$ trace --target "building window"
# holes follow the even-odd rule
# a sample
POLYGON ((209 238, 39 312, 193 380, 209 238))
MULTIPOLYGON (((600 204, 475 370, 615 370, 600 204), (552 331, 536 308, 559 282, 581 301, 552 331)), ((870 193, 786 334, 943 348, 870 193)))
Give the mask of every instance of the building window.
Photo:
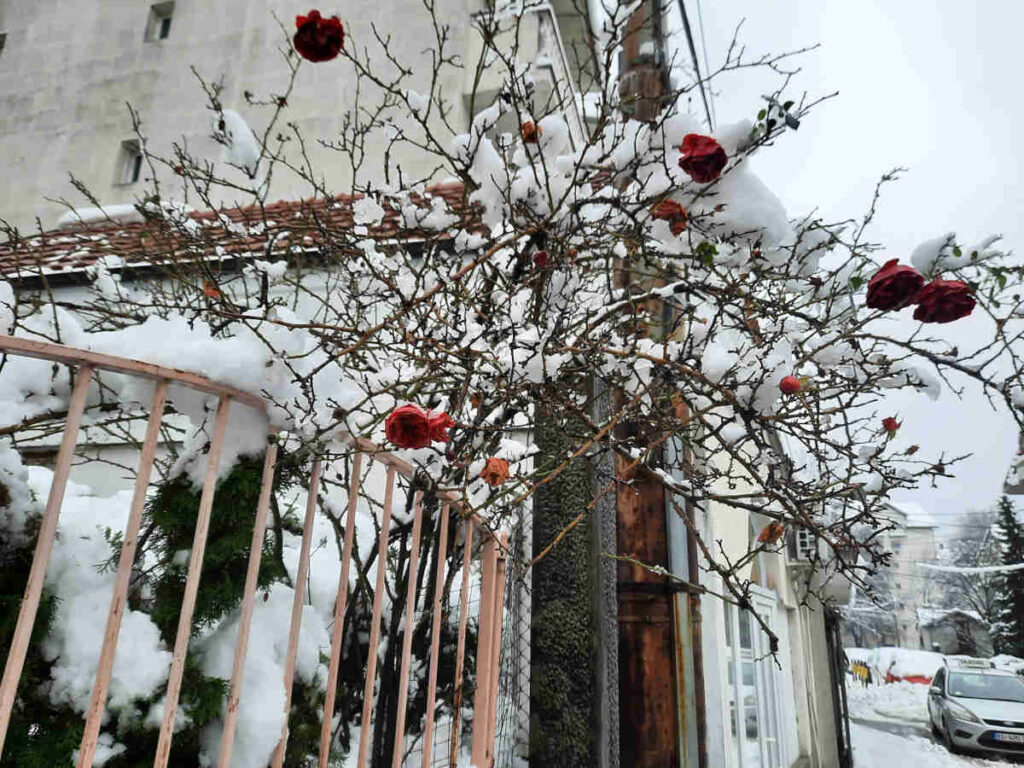
POLYGON ((6 43, 7 36, 7 32, 0 32, 0 55, 3 51, 6 43))
POLYGON ((139 181, 141 175, 143 160, 143 153, 137 140, 122 141, 119 165, 118 183, 126 185, 133 184, 139 181))
POLYGON ((172 19, 175 3, 172 1, 153 4, 151 7, 147 26, 145 39, 150 42, 168 39, 170 32, 172 19))

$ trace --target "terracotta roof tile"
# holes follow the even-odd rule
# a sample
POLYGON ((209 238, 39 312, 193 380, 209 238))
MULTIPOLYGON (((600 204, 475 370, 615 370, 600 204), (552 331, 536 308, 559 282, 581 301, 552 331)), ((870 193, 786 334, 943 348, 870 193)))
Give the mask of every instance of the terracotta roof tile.
MULTIPOLYGON (((189 213, 187 220, 197 224, 194 235, 189 238, 162 216, 154 216, 145 221, 128 223, 107 221, 84 223, 8 241, 0 246, 0 275, 9 279, 79 273, 106 256, 118 256, 128 268, 196 259, 198 247, 205 257, 222 257, 265 255, 268 244, 272 242, 271 255, 285 256, 292 245, 312 248, 331 245, 323 241, 333 233, 345 233, 347 245, 356 227, 352 207, 358 197, 342 195, 332 199, 325 198, 275 202, 261 207, 255 206, 189 213), (227 229, 232 224, 245 228, 233 233, 227 229)), ((452 234, 462 227, 477 231, 481 226, 478 212, 467 203, 463 185, 457 181, 426 187, 426 196, 412 195, 410 200, 425 211, 430 209, 428 197, 441 197, 459 221, 449 230, 452 234)), ((366 237, 381 240, 416 240, 435 237, 440 233, 403 226, 401 212, 389 198, 379 201, 386 213, 379 224, 367 227, 366 237)))

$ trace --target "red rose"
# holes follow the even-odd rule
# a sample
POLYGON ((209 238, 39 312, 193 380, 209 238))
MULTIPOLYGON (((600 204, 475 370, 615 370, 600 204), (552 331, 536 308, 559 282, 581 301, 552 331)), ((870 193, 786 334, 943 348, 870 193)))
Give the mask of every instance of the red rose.
POLYGON ((883 431, 886 432, 889 438, 893 438, 902 424, 894 417, 887 417, 882 420, 883 431))
POLYGON ((305 16, 296 16, 296 23, 297 30, 293 39, 294 46, 298 53, 308 60, 314 62, 323 62, 335 58, 343 47, 344 41, 344 31, 340 20, 336 15, 324 20, 318 10, 312 10, 305 16))
POLYGON ((900 309, 914 303, 925 281, 923 276, 911 267, 898 264, 898 259, 892 259, 877 271, 869 281, 866 302, 869 308, 884 310, 893 310, 900 309))
POLYGON ((792 375, 784 377, 780 382, 779 387, 783 394, 793 394, 798 392, 801 390, 802 386, 800 379, 792 375))
POLYGON ((550 257, 549 252, 545 250, 538 250, 533 255, 533 261, 537 269, 543 269, 548 264, 550 257))
POLYGON ((407 404, 396 409, 388 416, 385 422, 385 432, 388 440, 400 448, 423 448, 431 444, 431 425, 426 412, 416 404, 407 404))
POLYGON ((487 458, 484 468, 479 475, 490 485, 496 487, 505 482, 509 476, 509 464, 507 460, 495 457, 487 458))
POLYGON ((651 212, 652 218, 665 220, 669 222, 672 234, 676 236, 680 235, 686 228, 688 218, 688 214, 683 206, 674 200, 667 199, 659 202, 652 207, 651 212))
POLYGON ((449 436, 447 433, 447 429, 456 425, 449 415, 444 412, 437 414, 428 412, 427 416, 429 423, 429 437, 431 441, 445 442, 449 442, 449 436))
POLYGON ((686 134, 680 147, 683 156, 679 161, 680 167, 695 181, 702 183, 707 183, 719 178, 721 172, 728 160, 726 152, 716 140, 710 137, 696 134, 686 134))
POLYGON ((970 288, 964 282, 935 279, 921 290, 917 298, 918 305, 914 312, 914 319, 926 323, 948 323, 970 315, 976 304, 970 288))
POLYGON ((524 144, 537 144, 542 132, 541 128, 531 121, 522 122, 521 129, 521 136, 524 144))

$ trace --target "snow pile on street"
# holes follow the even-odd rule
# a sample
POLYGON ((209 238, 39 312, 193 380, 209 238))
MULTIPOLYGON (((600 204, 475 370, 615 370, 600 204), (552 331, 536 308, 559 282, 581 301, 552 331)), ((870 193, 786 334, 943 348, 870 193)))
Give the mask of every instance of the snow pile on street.
POLYGON ((864 687, 858 681, 847 678, 847 693, 850 715, 854 718, 870 720, 888 720, 893 718, 912 721, 922 721, 927 719, 927 702, 928 686, 902 681, 889 684, 872 684, 864 687))
POLYGON ((851 726, 851 737, 854 755, 854 764, 859 768, 900 768, 904 766, 926 766, 930 768, 965 768, 969 766, 1006 766, 1005 762, 974 757, 952 755, 940 744, 928 738, 924 731, 919 734, 894 734, 853 722, 851 726))
POLYGON ((930 679, 943 664, 944 654, 928 651, 889 647, 881 647, 873 649, 848 648, 844 649, 849 660, 866 662, 874 673, 884 680, 886 673, 898 678, 915 677, 924 677, 930 679))

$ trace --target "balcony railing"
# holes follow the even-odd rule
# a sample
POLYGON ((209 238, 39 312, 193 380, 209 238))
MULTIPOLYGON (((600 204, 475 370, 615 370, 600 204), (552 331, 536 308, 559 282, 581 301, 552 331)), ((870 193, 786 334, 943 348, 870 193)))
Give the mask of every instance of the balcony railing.
MULTIPOLYGON (((109 371, 156 381, 106 624, 76 768, 92 767, 111 676, 169 384, 186 387, 219 397, 210 445, 168 681, 165 706, 153 767, 166 768, 170 755, 182 681, 229 410, 236 406, 266 410, 262 397, 191 373, 124 358, 18 337, 0 336, 0 353, 42 359, 69 366, 76 371, 66 421, 22 603, 0 686, 0 757, 9 724, 34 625, 89 388, 96 371, 109 371)), ((470 573, 476 536, 480 571, 471 763, 482 768, 493 763, 499 675, 507 541, 462 507, 455 494, 437 493, 442 509, 434 595, 423 746, 408 763, 435 764, 434 735, 442 597, 449 543, 449 512, 457 512, 463 528, 462 574, 455 673, 456 687, 446 760, 454 768, 458 753, 469 612, 470 573)), ((414 478, 414 467, 366 439, 350 438, 352 468, 343 541, 340 579, 335 603, 329 667, 318 757, 320 768, 328 765, 357 510, 363 461, 377 462, 387 467, 378 550, 387 552, 396 477, 414 478)), ((275 433, 269 434, 240 613, 240 618, 217 766, 227 768, 230 764, 278 446, 275 433)), ((313 458, 284 669, 284 725, 270 765, 281 768, 288 744, 288 717, 310 557, 311 541, 323 460, 313 458)), ((399 679, 397 722, 392 767, 399 768, 403 763, 423 502, 422 492, 416 492, 399 679)), ((357 765, 367 766, 386 567, 377 568, 357 765)))

